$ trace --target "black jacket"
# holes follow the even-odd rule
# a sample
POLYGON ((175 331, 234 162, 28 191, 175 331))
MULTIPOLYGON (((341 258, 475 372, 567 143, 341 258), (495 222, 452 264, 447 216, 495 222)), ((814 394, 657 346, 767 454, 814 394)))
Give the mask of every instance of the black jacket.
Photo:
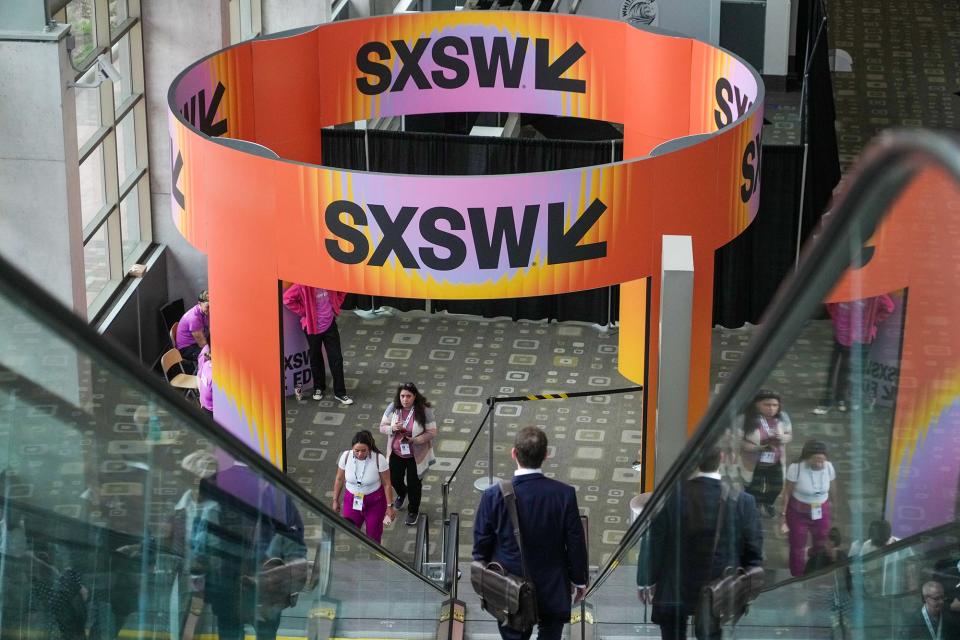
POLYGON ((701 588, 712 580, 721 576, 726 567, 762 566, 762 533, 753 496, 742 492, 727 499, 723 530, 720 534, 715 555, 713 549, 721 499, 721 481, 700 476, 684 483, 670 496, 665 507, 653 520, 639 558, 637 582, 640 586, 656 585, 652 619, 654 623, 693 613, 701 588))
MULTIPOLYGON (((525 474, 513 478, 520 528, 526 555, 525 559, 537 592, 538 610, 541 616, 569 618, 571 609, 571 584, 586 585, 588 576, 587 553, 584 534, 574 488, 539 474, 525 474)), ((473 559, 485 561, 497 560, 512 574, 521 575, 522 571, 519 552, 504 499, 498 485, 494 485, 484 492, 475 517, 473 559)))

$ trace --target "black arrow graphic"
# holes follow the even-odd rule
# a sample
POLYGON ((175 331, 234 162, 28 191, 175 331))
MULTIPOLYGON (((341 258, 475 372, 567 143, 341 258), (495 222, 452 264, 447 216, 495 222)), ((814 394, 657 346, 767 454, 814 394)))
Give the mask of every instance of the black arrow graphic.
POLYGON ((549 39, 536 39, 536 50, 535 85, 538 90, 568 91, 579 93, 586 93, 586 80, 569 79, 560 77, 586 53, 582 46, 576 42, 550 65, 549 58, 549 39))
POLYGON ((225 91, 225 87, 219 81, 209 105, 206 104, 205 97, 205 89, 199 92, 199 112, 200 119, 199 128, 202 133, 211 136, 220 136, 226 134, 228 130, 228 124, 225 118, 215 122, 214 121, 225 91))
POLYGON ((171 176, 172 174, 171 183, 172 195, 181 209, 185 210, 185 197, 178 187, 178 182, 183 166, 183 161, 182 154, 178 151, 174 159, 172 155, 173 147, 171 139, 171 155, 172 165, 171 176))
POLYGON ((607 209, 606 205, 598 199, 594 199, 577 220, 573 223, 568 231, 564 234, 564 203, 549 203, 548 208, 548 249, 547 264, 559 264, 596 259, 606 256, 606 241, 583 245, 579 244, 587 233, 596 223, 607 209))

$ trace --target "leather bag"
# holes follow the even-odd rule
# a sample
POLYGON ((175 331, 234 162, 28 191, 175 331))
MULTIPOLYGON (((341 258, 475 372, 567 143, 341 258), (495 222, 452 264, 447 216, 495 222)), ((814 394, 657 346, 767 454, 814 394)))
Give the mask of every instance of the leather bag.
POLYGON ((735 569, 728 567, 723 576, 705 586, 701 592, 698 610, 709 615, 714 622, 721 625, 730 623, 734 624, 746 613, 749 603, 757 598, 764 584, 764 572, 762 567, 742 567, 735 569))
POLYGON ((516 499, 511 481, 500 481, 500 489, 503 495, 520 552, 523 576, 517 576, 510 573, 498 562, 473 561, 471 565, 471 584, 481 600, 481 608, 497 619, 500 625, 522 633, 528 632, 537 624, 538 616, 535 586, 530 579, 526 565, 516 506, 516 499))
MULTIPOLYGON (((710 582, 701 589, 695 615, 698 625, 706 629, 714 629, 721 625, 735 623, 747 612, 749 603, 757 598, 764 584, 764 571, 762 567, 726 567, 722 576, 710 582)), ((719 515, 713 545, 713 553, 711 557, 715 557, 720 535, 724 525, 725 513, 728 507, 728 488, 724 486, 721 495, 719 515)))
POLYGON ((274 609, 282 609, 295 606, 298 598, 299 592, 303 590, 307 583, 309 564, 305 558, 293 558, 285 562, 281 558, 273 557, 265 561, 257 575, 243 577, 243 588, 254 591, 254 596, 259 606, 274 609))

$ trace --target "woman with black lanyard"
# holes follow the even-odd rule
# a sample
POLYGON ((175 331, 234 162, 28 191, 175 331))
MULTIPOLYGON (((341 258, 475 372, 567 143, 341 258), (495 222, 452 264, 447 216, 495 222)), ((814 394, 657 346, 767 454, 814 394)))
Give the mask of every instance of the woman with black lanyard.
POLYGON ((388 436, 387 444, 391 482, 397 497, 393 505, 397 509, 402 508, 405 499, 409 498, 409 511, 404 523, 410 527, 418 521, 422 486, 421 479, 435 459, 431 442, 437 434, 437 426, 431 404, 411 381, 398 386, 394 399, 387 407, 380 421, 380 432, 388 436))
POLYGON ((393 499, 388 460, 377 448, 372 433, 366 429, 355 434, 352 440, 351 449, 343 452, 338 459, 338 468, 333 493, 333 509, 355 524, 359 529, 366 523, 366 535, 377 543, 381 542, 384 525, 395 518, 396 514, 392 504, 393 499), (345 491, 341 502, 341 493, 345 484, 345 491))

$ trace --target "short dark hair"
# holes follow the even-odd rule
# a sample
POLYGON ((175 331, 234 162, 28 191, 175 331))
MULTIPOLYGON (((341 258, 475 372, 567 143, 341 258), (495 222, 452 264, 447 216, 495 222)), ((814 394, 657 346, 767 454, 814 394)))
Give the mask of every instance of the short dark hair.
POLYGON ((698 463, 698 468, 700 472, 708 473, 718 471, 720 466, 722 455, 722 449, 718 446, 713 446, 709 448, 702 454, 698 463))
POLYGON ((838 527, 833 527, 828 530, 827 539, 836 547, 840 547, 842 543, 842 535, 838 527))
POLYGON ((801 461, 806 461, 814 455, 822 454, 822 455, 827 456, 828 450, 825 442, 817 440, 808 440, 803 446, 800 457, 801 461))
POLYGON ((887 545, 892 533, 892 527, 890 523, 883 519, 879 519, 871 522, 868 527, 868 536, 875 547, 882 547, 887 545))
POLYGON ((516 458, 522 468, 536 469, 540 468, 547 454, 548 443, 545 433, 537 427, 529 426, 520 429, 515 437, 514 447, 516 454, 516 458))

